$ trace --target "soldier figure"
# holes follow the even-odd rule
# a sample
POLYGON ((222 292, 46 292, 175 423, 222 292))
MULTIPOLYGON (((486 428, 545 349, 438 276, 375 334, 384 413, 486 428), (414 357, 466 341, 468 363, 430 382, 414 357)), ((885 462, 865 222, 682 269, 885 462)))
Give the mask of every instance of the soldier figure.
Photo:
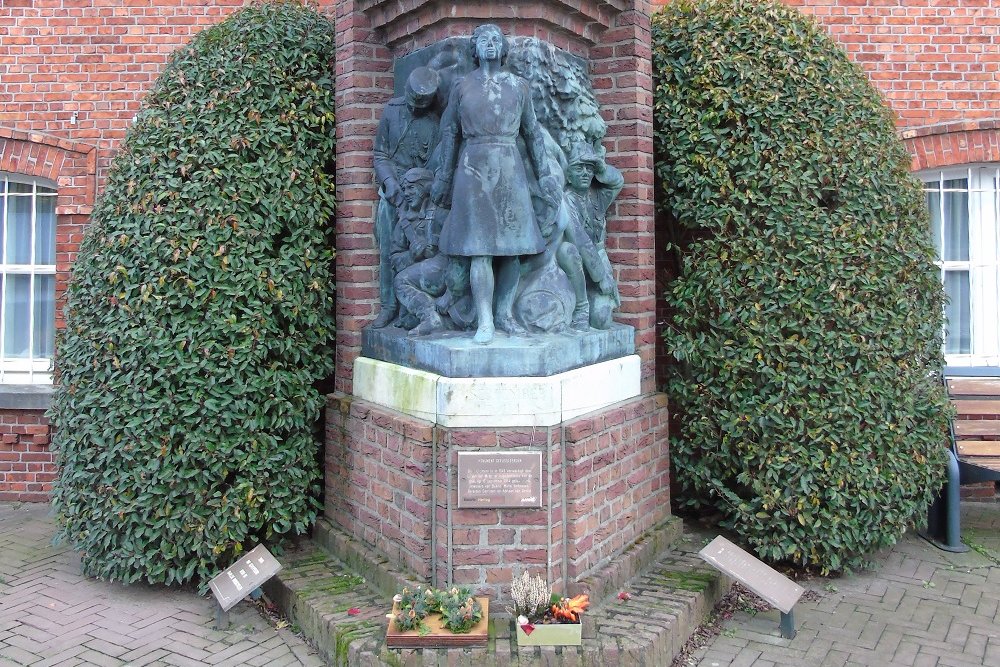
MULTIPOLYGON (((449 262, 448 257, 438 252, 438 244, 443 221, 448 211, 438 208, 428 200, 434 174, 428 170, 414 167, 403 176, 405 203, 399 210, 399 220, 394 231, 390 256, 395 274, 394 284, 396 296, 403 309, 401 319, 407 313, 418 321, 410 330, 410 335, 426 335, 446 328, 445 322, 435 308, 435 300, 445 294, 449 262)), ((408 321, 403 327, 410 326, 408 321)))
POLYGON ((564 243, 559 254, 560 264, 570 277, 577 299, 577 308, 574 312, 573 329, 585 329, 587 320, 592 327, 605 330, 611 326, 612 311, 620 304, 620 297, 605 246, 607 232, 606 212, 624 185, 624 179, 620 171, 608 164, 589 144, 581 142, 574 145, 570 152, 566 176, 567 189, 565 198, 570 218, 564 238, 576 247, 580 260, 573 261, 575 253, 563 253, 570 248, 564 243), (587 287, 587 313, 584 317, 583 289, 585 280, 582 270, 570 268, 572 264, 581 265, 591 282, 587 287))
POLYGON ((380 186, 378 207, 375 223, 375 235, 380 254, 380 312, 372 327, 381 328, 390 325, 397 316, 398 306, 393 287, 394 274, 390 259, 391 240, 398 216, 397 208, 404 206, 404 193, 401 184, 402 176, 409 170, 416 167, 425 168, 439 139, 439 116, 433 107, 436 100, 439 78, 435 71, 426 67, 418 67, 408 77, 405 96, 391 99, 386 106, 377 131, 374 147, 374 166, 376 178, 380 186))

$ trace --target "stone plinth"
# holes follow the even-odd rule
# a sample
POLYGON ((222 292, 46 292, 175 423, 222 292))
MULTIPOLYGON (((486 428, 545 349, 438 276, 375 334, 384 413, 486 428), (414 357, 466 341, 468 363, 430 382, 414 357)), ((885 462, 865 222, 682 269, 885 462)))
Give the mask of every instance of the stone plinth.
POLYGON ((609 330, 512 336, 499 331, 491 345, 476 344, 472 338, 474 332, 445 332, 425 337, 410 337, 405 330, 395 328, 365 329, 362 334, 362 356, 404 366, 408 366, 451 378, 504 377, 542 377, 633 354, 635 350, 635 330, 630 326, 614 322, 609 330))
POLYGON ((451 583, 474 585, 483 593, 496 595, 524 568, 544 574, 557 589, 571 591, 670 517, 667 404, 664 395, 642 396, 548 427, 445 427, 340 393, 328 399, 326 434, 326 517, 343 531, 387 557, 397 568, 439 587, 451 583), (538 509, 457 509, 457 453, 465 451, 515 451, 521 450, 542 452, 542 507, 538 509))
POLYGON ((363 357, 356 360, 354 372, 354 396, 445 427, 520 426, 551 426, 640 395, 640 360, 636 354, 546 377, 514 377, 452 378, 363 357))

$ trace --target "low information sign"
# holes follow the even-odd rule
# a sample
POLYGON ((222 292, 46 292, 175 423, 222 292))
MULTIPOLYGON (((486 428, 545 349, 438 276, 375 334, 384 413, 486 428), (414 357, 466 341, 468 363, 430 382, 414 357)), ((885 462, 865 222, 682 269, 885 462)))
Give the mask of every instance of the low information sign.
POLYGON ((735 579, 785 614, 789 614, 804 591, 802 587, 767 565, 752 555, 720 535, 699 552, 699 556, 721 571, 735 579))
POLYGON ((258 545, 239 560, 210 581, 209 585, 223 612, 227 611, 277 573, 282 567, 263 545, 258 545))
POLYGON ((518 452, 458 452, 458 508, 538 508, 542 506, 541 487, 542 453, 538 451, 518 452))

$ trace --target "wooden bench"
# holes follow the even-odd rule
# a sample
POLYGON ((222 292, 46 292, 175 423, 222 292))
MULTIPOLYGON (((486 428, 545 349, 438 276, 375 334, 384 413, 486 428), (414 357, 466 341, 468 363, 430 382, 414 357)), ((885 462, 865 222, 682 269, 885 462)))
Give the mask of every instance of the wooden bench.
POLYGON ((949 396, 958 413, 951 423, 948 481, 929 510, 927 532, 921 534, 938 547, 950 551, 963 552, 969 549, 960 540, 960 485, 988 481, 1000 481, 1000 378, 970 377, 950 377, 945 380, 949 396))
POLYGON ((958 412, 952 424, 952 449, 959 462, 961 483, 971 483, 983 481, 1000 481, 1000 378, 978 378, 955 377, 946 379, 949 395, 958 412))

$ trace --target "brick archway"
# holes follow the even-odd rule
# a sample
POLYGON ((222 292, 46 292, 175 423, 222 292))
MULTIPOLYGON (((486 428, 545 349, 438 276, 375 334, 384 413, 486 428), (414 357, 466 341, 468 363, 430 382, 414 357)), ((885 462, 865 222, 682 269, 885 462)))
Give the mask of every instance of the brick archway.
POLYGON ((62 215, 90 215, 96 195, 97 147, 39 133, 31 133, 0 126, 0 170, 54 181, 58 187, 57 214, 62 215))
POLYGON ((974 163, 989 162, 1000 162, 1000 118, 934 125, 904 130, 901 135, 912 158, 912 170, 916 171, 974 163))
POLYGON ((72 264, 75 259, 94 205, 97 189, 97 147, 36 132, 26 132, 0 126, 0 170, 53 181, 57 184, 56 229, 56 328, 61 329, 64 325, 65 293, 72 264))

